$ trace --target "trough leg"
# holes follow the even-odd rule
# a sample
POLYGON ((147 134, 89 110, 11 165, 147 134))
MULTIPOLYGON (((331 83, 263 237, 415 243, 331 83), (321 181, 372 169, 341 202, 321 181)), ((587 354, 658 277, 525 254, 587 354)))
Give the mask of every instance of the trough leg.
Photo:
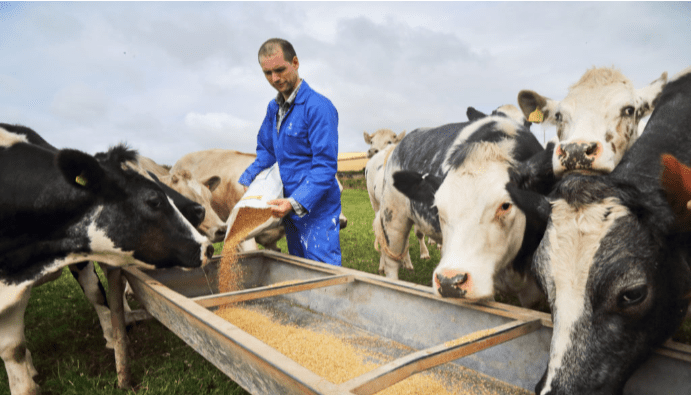
POLYGON ((118 381, 118 387, 121 389, 131 389, 131 377, 128 352, 128 340, 125 326, 124 295, 124 289, 121 270, 120 268, 107 267, 106 274, 108 282, 108 301, 111 311, 112 332, 113 336, 114 349, 118 381))

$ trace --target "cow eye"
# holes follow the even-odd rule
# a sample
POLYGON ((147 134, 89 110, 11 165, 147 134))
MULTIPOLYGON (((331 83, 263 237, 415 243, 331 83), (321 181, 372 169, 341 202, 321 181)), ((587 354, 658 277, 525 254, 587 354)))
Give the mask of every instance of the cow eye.
POLYGON ((632 106, 626 106, 622 111, 622 115, 625 116, 629 117, 634 115, 635 113, 635 108, 632 106))
POLYGON ((152 209, 156 210, 158 209, 162 206, 163 202, 161 197, 160 196, 156 196, 146 200, 146 204, 152 209))
POLYGON ((555 118, 556 122, 562 122, 563 118, 563 117, 561 113, 562 112, 558 112, 555 114, 555 118))
POLYGON ((646 285, 644 284, 626 290, 621 293, 619 297, 618 303, 620 307, 624 308, 632 306, 639 304, 644 301, 648 294, 648 290, 646 285))
POLYGON ((511 210, 512 206, 513 205, 509 202, 505 202, 499 207, 498 207, 495 215, 498 217, 502 216, 506 214, 511 210))

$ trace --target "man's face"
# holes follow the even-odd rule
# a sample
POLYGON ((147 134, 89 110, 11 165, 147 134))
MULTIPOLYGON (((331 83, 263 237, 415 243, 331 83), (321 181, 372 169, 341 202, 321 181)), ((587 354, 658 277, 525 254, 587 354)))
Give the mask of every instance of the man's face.
POLYGON ((285 61, 283 52, 280 48, 270 55, 260 57, 260 64, 263 72, 268 82, 287 99, 295 88, 299 79, 298 71, 299 63, 297 57, 294 57, 291 62, 285 61))

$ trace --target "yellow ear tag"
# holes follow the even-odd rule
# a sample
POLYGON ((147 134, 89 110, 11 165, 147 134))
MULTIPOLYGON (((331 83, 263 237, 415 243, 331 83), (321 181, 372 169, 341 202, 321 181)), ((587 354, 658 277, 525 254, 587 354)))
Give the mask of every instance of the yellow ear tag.
POLYGON ((541 112, 539 108, 536 108, 533 112, 529 114, 528 121, 534 123, 540 123, 542 122, 544 118, 544 114, 541 112))
POLYGON ((86 186, 87 182, 87 179, 82 175, 80 175, 76 177, 75 181, 79 184, 83 186, 86 186))

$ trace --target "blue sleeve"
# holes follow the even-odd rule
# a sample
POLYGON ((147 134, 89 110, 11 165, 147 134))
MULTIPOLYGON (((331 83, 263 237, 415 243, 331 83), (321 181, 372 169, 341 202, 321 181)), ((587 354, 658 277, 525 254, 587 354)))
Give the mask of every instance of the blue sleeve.
POLYGON ((308 106, 307 115, 309 128, 308 137, 313 156, 309 175, 291 195, 300 204, 309 212, 319 202, 336 183, 335 178, 337 170, 338 144, 338 114, 336 109, 328 99, 319 96, 308 106))
POLYGON ((256 176, 263 170, 273 165, 276 161, 273 145, 272 127, 273 123, 271 118, 273 113, 271 103, 270 103, 264 120, 260 128, 257 138, 257 146, 256 151, 257 157, 253 163, 246 169, 239 179, 239 183, 245 186, 249 186, 256 176))

